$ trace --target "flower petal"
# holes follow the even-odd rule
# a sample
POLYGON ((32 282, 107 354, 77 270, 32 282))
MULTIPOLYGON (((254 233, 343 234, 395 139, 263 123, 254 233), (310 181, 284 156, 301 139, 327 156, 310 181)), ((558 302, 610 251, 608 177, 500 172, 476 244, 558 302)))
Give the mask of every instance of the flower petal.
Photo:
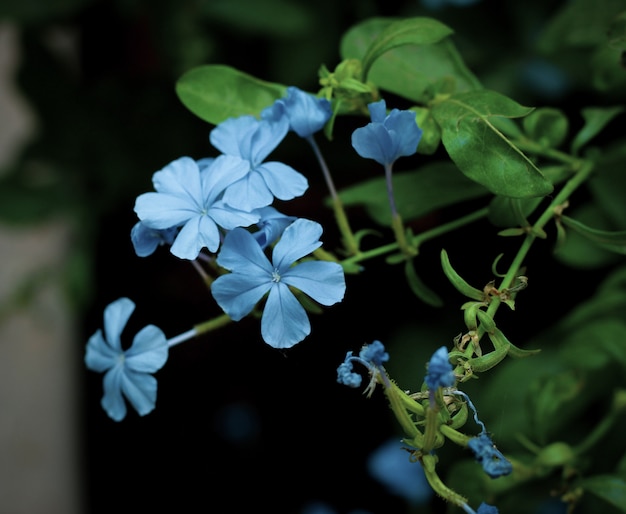
POLYGON ((289 267, 297 260, 311 253, 323 244, 318 240, 322 233, 322 226, 318 223, 305 219, 298 219, 285 229, 281 238, 273 250, 273 265, 282 273, 286 272, 289 267))
POLYGON ((201 215, 189 220, 181 229, 170 249, 172 254, 182 259, 193 260, 197 258, 202 248, 206 247, 212 252, 218 251, 220 238, 219 231, 215 223, 207 215, 201 215))
POLYGON ((155 229, 166 229, 184 224, 184 223, 201 212, 202 206, 195 203, 190 197, 150 192, 141 195, 136 199, 134 210, 141 221, 148 226, 155 229))
POLYGON ((131 315, 135 308, 134 302, 127 298, 123 297, 108 305, 105 309, 104 314, 104 331, 106 340, 114 351, 121 353, 122 349, 120 338, 121 334, 131 315))
POLYGON ((225 155, 221 155, 214 160, 201 174, 203 197, 206 205, 211 205, 220 194, 230 185, 236 182, 247 175, 250 170, 250 162, 237 156, 225 155))
POLYGON ((289 166, 279 162, 269 162, 261 164, 254 170, 261 174, 266 184, 273 196, 281 200, 290 200, 303 194, 308 189, 308 181, 303 175, 289 166))
POLYGON ((168 357, 168 346, 165 334, 157 327, 153 325, 148 325, 136 334, 132 346, 125 353, 125 364, 128 369, 138 372, 152 373, 163 367, 168 357))
POLYGON ((157 390, 157 381, 151 374, 136 372, 125 368, 121 381, 121 390, 134 408, 140 416, 147 414, 153 410, 155 406, 157 390))
POLYGON ((343 299, 345 293, 346 287, 343 269, 338 263, 317 261, 300 262, 298 265, 288 269, 282 276, 283 282, 298 289, 319 303, 326 306, 335 304, 343 299))
POLYGON ((234 321, 238 321, 250 313, 255 306, 272 286, 271 279, 260 275, 248 275, 237 273, 232 273, 220 276, 211 284, 211 291, 215 300, 218 304, 234 321))
POLYGON ((208 216, 219 226, 227 230, 232 230, 238 227, 246 227, 256 223, 259 219, 259 214, 256 212, 252 212, 236 209, 227 205, 222 201, 218 201, 208 210, 208 216))
POLYGON ((303 91, 295 87, 289 87, 287 90, 287 97, 278 101, 284 103, 285 108, 290 124, 290 129, 297 133, 301 137, 306 138, 322 129, 332 115, 332 110, 331 103, 325 98, 319 98, 309 93, 303 91))
POLYGON ((225 269, 250 276, 262 276, 266 280, 271 281, 271 276, 274 269, 253 236, 246 230, 237 228, 227 234, 222 244, 220 252, 217 257, 217 263, 225 269))
POLYGON ((384 165, 393 163, 396 160, 394 143, 390 136, 387 129, 380 123, 371 123, 363 127, 359 128, 354 131, 352 135, 352 145, 357 152, 362 157, 372 159, 380 164, 384 165))
POLYGON ((167 165, 161 170, 153 174, 152 180, 155 190, 160 193, 187 196, 194 198, 200 193, 199 170, 198 163, 189 157, 182 157, 167 165))
POLYGON ((383 124, 390 132, 391 137, 395 142, 395 150, 396 158, 403 156, 409 156, 415 153, 423 132, 418 126, 416 122, 416 114, 412 111, 401 111, 394 108, 383 124))
POLYGON ((229 186, 225 190, 223 198, 223 202, 234 208, 249 211, 267 206, 273 202, 274 198, 263 177, 257 170, 252 170, 246 176, 229 186))
POLYGON ((286 284, 279 282, 272 287, 263 312, 261 326, 262 337, 266 343, 275 348, 289 348, 301 341, 310 334, 311 328, 306 312, 302 306, 291 292, 286 284))
POLYGON ((112 367, 118 362, 119 358, 122 354, 122 350, 116 350, 105 341, 101 330, 97 330, 97 332, 91 336, 87 343, 84 361, 88 369, 98 372, 104 372, 112 367))
POLYGON ((104 375, 103 382, 104 395, 101 400, 101 405, 109 417, 116 421, 121 421, 126 415, 127 409, 122 396, 122 391, 123 365, 119 364, 112 368, 104 375))
POLYGON ((230 118, 217 125, 210 133, 209 139, 212 145, 224 154, 240 157, 250 161, 248 153, 249 142, 258 125, 258 120, 252 116, 248 115, 234 118, 230 118))
POLYGON ((370 115, 371 121, 375 123, 383 123, 387 115, 386 110, 386 103, 384 99, 379 100, 379 101, 368 104, 368 108, 370 115))

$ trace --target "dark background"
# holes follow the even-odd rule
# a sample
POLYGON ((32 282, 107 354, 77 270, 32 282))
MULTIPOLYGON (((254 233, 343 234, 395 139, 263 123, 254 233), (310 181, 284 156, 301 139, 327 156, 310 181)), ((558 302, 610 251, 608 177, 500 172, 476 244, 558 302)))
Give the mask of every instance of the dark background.
MULTIPOLYGON (((563 4, 556 1, 510 3, 486 0, 465 8, 446 6, 431 12, 416 1, 317 0, 285 3, 296 7, 295 12, 258 10, 254 16, 233 16, 226 2, 174 1, 82 1, 50 3, 46 11, 36 2, 14 3, 11 18, 20 25, 24 56, 18 80, 43 123, 41 134, 0 188, 0 214, 19 224, 69 212, 77 225, 72 262, 66 271, 68 297, 81 316, 84 342, 101 325, 104 306, 125 295, 138 305, 125 333, 128 344, 139 328, 153 322, 171 337, 220 312, 190 264, 178 261, 163 248, 147 259, 136 258, 128 235, 136 219, 132 210, 136 196, 150 189, 152 173, 183 154, 198 158, 216 154, 207 141, 211 127, 187 111, 174 95, 175 80, 193 66, 208 63, 225 63, 263 79, 317 91, 317 69, 322 62, 332 69, 339 62, 338 45, 343 30, 373 15, 432 15, 456 29, 455 42, 474 73, 489 85, 527 105, 548 104, 571 108, 590 100, 587 90, 533 78, 534 39, 546 18, 563 4), (76 58, 68 64, 45 43, 52 29, 74 33, 76 58), (29 183, 26 164, 37 159, 53 163, 58 178, 43 189, 29 183)), ((110 421, 100 407, 102 376, 85 370, 82 391, 82 472, 87 513, 163 510, 242 513, 262 510, 277 514, 299 512, 311 501, 324 501, 343 514, 360 507, 372 513, 404 512, 408 506, 367 475, 364 463, 373 449, 398 431, 380 393, 370 399, 336 383, 336 368, 347 352, 375 339, 391 343, 419 324, 440 327, 415 341, 410 360, 395 365, 407 388, 419 389, 429 354, 463 330, 459 297, 439 270, 439 249, 445 246, 461 274, 476 284, 491 279, 490 263, 501 251, 511 257, 519 241, 497 238, 486 221, 425 245, 417 261, 428 285, 442 295, 447 307, 438 311, 419 302, 404 283, 402 270, 378 261, 367 263, 364 274, 348 277, 345 301, 312 318, 312 335, 293 349, 279 352, 262 342, 258 321, 247 319, 173 348, 166 366, 157 373, 159 388, 156 411, 141 419, 132 411, 122 423, 110 421)), ((563 314, 590 290, 569 288, 574 277, 556 273, 549 243, 535 248, 527 264, 534 284, 550 276, 552 287, 572 293, 558 305, 538 287, 525 291, 516 316, 532 315, 533 324, 516 328, 519 342, 550 321, 541 313, 563 314)), ((324 245, 333 250, 339 240, 329 211, 319 209, 326 192, 318 168, 304 143, 291 134, 271 158, 285 161, 308 177, 311 187, 304 197, 280 206, 285 213, 314 219, 325 226, 324 245)), ((349 135, 363 120, 339 120, 333 144, 318 138, 339 187, 352 183, 354 176, 374 176, 380 170, 357 159, 349 145, 349 135)), ((424 229, 456 214, 453 209, 419 220, 414 227, 424 229)), ((603 272, 576 270, 576 284, 594 284, 603 272)), ((349 211, 355 229, 371 226, 363 211, 349 211)), ((459 207, 458 213, 484 205, 483 200, 459 207)), ((76 348, 76 361, 83 359, 83 345, 76 348)), ((444 510, 443 502, 432 500, 435 511, 444 510)), ((502 311, 503 327, 513 315, 502 311)))

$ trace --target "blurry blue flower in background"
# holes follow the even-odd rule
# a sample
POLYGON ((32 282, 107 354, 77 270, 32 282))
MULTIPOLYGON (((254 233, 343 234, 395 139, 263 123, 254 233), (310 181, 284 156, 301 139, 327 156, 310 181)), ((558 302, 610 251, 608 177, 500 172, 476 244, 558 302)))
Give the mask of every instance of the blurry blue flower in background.
MULTIPOLYGON (((303 509, 300 512, 300 514, 337 514, 336 510, 326 503, 319 501, 314 501, 305 505, 303 509)), ((349 512, 348 514, 370 514, 369 512, 361 509, 357 509, 349 512)))
POLYGON ((215 422, 217 432, 225 439, 232 443, 240 445, 251 443, 259 436, 261 428, 259 417, 257 412, 253 406, 249 404, 239 402, 226 405, 216 413, 215 422))
POLYGON ((368 459, 367 466, 368 471, 372 477, 384 485, 391 493, 401 497, 413 505, 423 504, 433 495, 433 491, 426 479, 421 465, 417 462, 410 462, 409 453, 403 449, 400 442, 396 438, 386 442, 373 452, 368 459))

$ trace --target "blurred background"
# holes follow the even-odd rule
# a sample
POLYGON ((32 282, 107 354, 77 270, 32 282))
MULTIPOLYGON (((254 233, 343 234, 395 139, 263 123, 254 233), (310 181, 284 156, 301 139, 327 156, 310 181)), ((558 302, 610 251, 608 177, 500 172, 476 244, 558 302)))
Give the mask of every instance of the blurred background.
MULTIPOLYGON (((319 65, 336 66, 341 34, 354 23, 372 16, 434 16, 455 29, 454 41, 470 68, 487 85, 525 104, 569 107, 610 101, 623 82, 592 90, 574 56, 560 55, 556 46, 542 55, 535 44, 551 16, 568 2, 548 0, 522 2, 479 1, 269 0, 2 0, 0 7, 0 431, 0 514, 71 514, 160 510, 241 513, 262 509, 273 513, 322 512, 320 504, 343 514, 361 509, 372 513, 420 511, 429 495, 412 504, 367 473, 367 456, 397 431, 381 396, 366 400, 360 393, 335 384, 335 369, 347 352, 375 339, 390 343, 419 335, 404 362, 399 349, 397 362, 425 363, 434 349, 446 343, 462 329, 457 296, 439 272, 428 281, 453 307, 442 312, 425 306, 402 287, 402 272, 372 262, 363 276, 351 277, 345 301, 312 320, 313 335, 289 352, 276 351, 261 342, 257 320, 247 320, 172 349, 167 365, 158 373, 159 391, 156 410, 142 419, 131 412, 121 424, 110 421, 100 407, 102 376, 83 369, 84 344, 101 325, 104 306, 125 295, 138 304, 125 337, 154 322, 171 338, 219 312, 192 267, 161 250, 145 260, 135 255, 128 235, 136 220, 133 210, 135 196, 151 189, 151 174, 183 154, 198 158, 217 154, 207 141, 211 127, 187 111, 175 96, 174 83, 186 71, 200 64, 224 63, 266 80, 316 91, 319 65)), ((337 241, 330 213, 318 209, 325 193, 321 177, 303 142, 289 137, 273 156, 306 174, 312 187, 305 197, 285 205, 285 213, 315 219, 328 228, 324 240, 330 249, 337 241)), ((350 165, 355 163, 348 136, 363 120, 348 120, 338 126, 334 144, 319 140, 340 187, 351 183, 350 165)), ((463 254, 475 239, 473 231, 442 240, 449 253, 463 254)), ((420 388, 424 367, 397 368, 408 388, 420 388)), ((533 312, 556 307, 530 288, 533 312)), ((420 257, 424 269, 438 269, 438 247, 420 257)), ((532 256, 548 277, 554 263, 541 250, 532 256)), ((597 280, 599 270, 577 271, 579 282, 597 280)), ((370 223, 357 209, 352 214, 356 228, 370 223)), ((459 268, 471 276, 473 263, 469 256, 459 268)), ((491 259, 510 244, 500 239, 491 259)), ((437 222, 444 214, 436 213, 421 226, 437 222)), ((364 173, 378 173, 364 163, 364 173)), ((529 327, 517 333, 522 342, 529 327)))

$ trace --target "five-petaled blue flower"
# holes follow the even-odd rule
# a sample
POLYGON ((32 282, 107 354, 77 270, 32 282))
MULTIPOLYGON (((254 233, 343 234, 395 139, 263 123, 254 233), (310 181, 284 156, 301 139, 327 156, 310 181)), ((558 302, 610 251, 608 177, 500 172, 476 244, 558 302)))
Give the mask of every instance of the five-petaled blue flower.
POLYGON ((231 230, 237 227, 251 225, 259 220, 258 214, 236 209, 224 202, 220 195, 226 187, 245 175, 248 171, 248 165, 240 159, 228 156, 220 156, 201 168, 196 161, 188 157, 181 157, 153 175, 153 182, 156 192, 145 193, 136 198, 135 211, 143 224, 153 229, 162 230, 182 226, 170 249, 171 253, 180 258, 192 260, 198 257, 200 251, 206 247, 210 252, 218 251, 220 240, 220 228, 231 230))
POLYGON ((302 195, 308 187, 308 182, 304 176, 286 164, 279 162, 263 162, 266 157, 275 149, 285 136, 289 129, 289 121, 283 117, 274 121, 257 119, 252 116, 242 116, 235 118, 229 118, 215 127, 210 134, 210 142, 224 154, 239 158, 245 165, 245 172, 225 188, 224 202, 234 208, 248 211, 270 205, 274 199, 289 200, 302 195))
POLYGON ((441 346, 433 355, 430 360, 425 380, 426 384, 430 390, 434 390, 440 387, 450 387, 454 385, 455 379, 452 366, 449 361, 448 356, 448 352, 445 346, 441 346))
POLYGON ((286 97, 279 99, 271 106, 262 111, 261 118, 276 121, 285 116, 289 122, 289 129, 293 131, 299 136, 306 139, 323 128, 326 123, 332 116, 332 109, 330 101, 324 98, 319 98, 298 88, 292 86, 287 88, 287 93, 286 97))
POLYGON ((281 238, 273 249, 272 263, 266 256, 252 234, 243 229, 235 229, 227 234, 217 258, 217 263, 231 272, 217 278, 211 285, 213 296, 222 309, 234 320, 238 321, 251 312, 255 305, 269 292, 261 320, 261 330, 264 341, 275 348, 288 348, 303 340, 310 332, 310 323, 304 309, 290 289, 292 287, 301 291, 322 305, 331 305, 342 300, 345 292, 345 279, 342 267, 335 262, 309 261, 292 265, 299 259, 308 255, 321 245, 319 239, 323 229, 318 223, 304 219, 298 219, 285 229, 281 238))
POLYGON ((100 329, 90 338, 86 346, 85 363, 88 368, 97 372, 106 372, 103 379, 104 393, 101 402, 102 407, 113 420, 120 421, 125 417, 127 410, 123 397, 124 395, 138 413, 142 416, 152 411, 156 405, 157 381, 151 374, 160 369, 166 362, 168 355, 168 345, 164 333, 155 325, 148 325, 135 335, 131 348, 122 350, 120 336, 136 305, 129 298, 121 298, 106 307, 104 313, 104 337, 100 329))
POLYGON ((371 119, 371 123, 354 131, 352 135, 352 145, 361 157, 373 159, 384 166, 391 165, 401 156, 409 156, 415 153, 423 132, 416 123, 416 115, 413 111, 393 109, 387 116, 385 100, 368 104, 371 119))

